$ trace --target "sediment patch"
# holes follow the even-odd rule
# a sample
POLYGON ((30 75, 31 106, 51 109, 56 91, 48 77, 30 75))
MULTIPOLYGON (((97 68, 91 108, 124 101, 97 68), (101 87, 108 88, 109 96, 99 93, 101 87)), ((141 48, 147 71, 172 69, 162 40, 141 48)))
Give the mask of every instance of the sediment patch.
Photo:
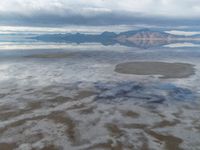
POLYGON ((176 63, 158 62, 128 62, 126 63, 118 64, 115 69, 116 72, 124 74, 128 74, 143 75, 161 75, 160 79, 161 78, 186 78, 194 74, 195 72, 194 65, 185 63, 176 63))

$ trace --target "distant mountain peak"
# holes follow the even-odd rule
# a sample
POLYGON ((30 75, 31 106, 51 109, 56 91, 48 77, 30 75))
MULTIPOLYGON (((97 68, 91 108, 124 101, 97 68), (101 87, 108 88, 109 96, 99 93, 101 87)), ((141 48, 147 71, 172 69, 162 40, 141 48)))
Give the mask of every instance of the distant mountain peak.
POLYGON ((101 36, 115 36, 118 35, 114 32, 110 32, 106 31, 102 33, 101 36))
POLYGON ((96 42, 101 43, 104 45, 112 45, 118 43, 122 45, 137 47, 143 48, 147 48, 164 45, 172 43, 176 41, 180 42, 188 40, 200 40, 200 36, 181 36, 175 35, 161 31, 157 31, 146 28, 143 28, 145 29, 126 31, 127 32, 122 32, 118 34, 114 32, 110 32, 106 31, 100 34, 93 34, 73 33, 59 34, 47 35, 43 35, 35 37, 33 38, 35 39, 48 42, 59 42, 80 43, 92 43, 96 42))

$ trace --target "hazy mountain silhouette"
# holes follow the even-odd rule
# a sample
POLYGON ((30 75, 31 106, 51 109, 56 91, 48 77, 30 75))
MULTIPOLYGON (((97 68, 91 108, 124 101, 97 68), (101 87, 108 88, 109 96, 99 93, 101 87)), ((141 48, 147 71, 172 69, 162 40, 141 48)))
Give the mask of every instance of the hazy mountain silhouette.
POLYGON ((143 29, 141 30, 137 30, 122 32, 118 34, 113 32, 104 32, 100 34, 92 35, 94 34, 85 34, 77 33, 73 34, 69 33, 65 34, 50 34, 42 35, 34 37, 33 38, 41 41, 50 42, 57 42, 76 43, 78 44, 83 43, 100 43, 104 45, 113 45, 118 43, 119 44, 131 47, 136 47, 145 49, 153 47, 158 47, 169 44, 178 42, 195 41, 200 41, 200 35, 192 36, 183 36, 175 35, 167 33, 160 31, 155 31, 147 29, 143 29))

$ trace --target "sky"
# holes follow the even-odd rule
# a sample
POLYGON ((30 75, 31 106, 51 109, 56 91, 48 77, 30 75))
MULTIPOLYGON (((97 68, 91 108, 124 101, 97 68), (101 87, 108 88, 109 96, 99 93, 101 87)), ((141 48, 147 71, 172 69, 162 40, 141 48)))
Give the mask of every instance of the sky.
POLYGON ((37 27, 42 26, 56 26, 75 25, 94 26, 117 25, 147 24, 152 25, 181 25, 196 26, 200 25, 200 0, 0 0, 0 26, 33 26, 37 27))

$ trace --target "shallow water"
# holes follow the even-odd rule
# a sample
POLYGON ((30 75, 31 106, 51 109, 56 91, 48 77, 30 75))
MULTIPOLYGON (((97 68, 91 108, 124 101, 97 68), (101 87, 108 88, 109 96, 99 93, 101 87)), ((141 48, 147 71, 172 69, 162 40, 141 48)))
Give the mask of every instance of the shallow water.
POLYGON ((149 149, 157 150, 164 149, 172 150, 185 149, 200 149, 200 104, 199 100, 200 94, 199 80, 200 74, 200 52, 198 48, 170 48, 164 47, 160 48, 144 49, 125 47, 119 45, 109 46, 104 46, 96 44, 73 45, 69 44, 60 44, 62 47, 56 48, 59 44, 31 43, 26 45, 8 45, 1 48, 0 55, 0 149, 7 150, 12 149, 23 150, 36 149, 47 150, 56 149, 77 150, 112 149, 116 150, 149 149), (155 73, 139 75, 118 73, 114 71, 118 64, 139 61, 191 64, 195 68, 194 73, 187 76, 166 79, 155 73))

